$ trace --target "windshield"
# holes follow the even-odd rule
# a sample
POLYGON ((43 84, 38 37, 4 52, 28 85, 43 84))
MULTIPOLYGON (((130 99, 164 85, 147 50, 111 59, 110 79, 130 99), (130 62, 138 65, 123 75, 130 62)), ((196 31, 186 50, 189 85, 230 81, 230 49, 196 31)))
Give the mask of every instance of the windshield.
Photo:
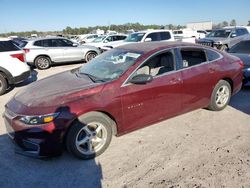
POLYGON ((210 31, 212 32, 208 34, 207 37, 217 37, 224 38, 228 38, 228 37, 230 34, 232 30, 213 30, 215 31, 210 31))
POLYGON ((100 36, 98 37, 92 41, 92 42, 96 43, 101 42, 105 39, 106 36, 100 36))
POLYGON ((140 42, 145 34, 146 33, 134 33, 130 34, 124 41, 127 42, 140 42))
POLYGON ((96 81, 107 81, 119 78, 129 67, 133 65, 136 61, 142 54, 142 52, 129 50, 121 49, 112 49, 100 55, 93 59, 85 65, 80 68, 79 73, 81 74, 85 74, 92 77, 93 79, 94 77, 96 81))

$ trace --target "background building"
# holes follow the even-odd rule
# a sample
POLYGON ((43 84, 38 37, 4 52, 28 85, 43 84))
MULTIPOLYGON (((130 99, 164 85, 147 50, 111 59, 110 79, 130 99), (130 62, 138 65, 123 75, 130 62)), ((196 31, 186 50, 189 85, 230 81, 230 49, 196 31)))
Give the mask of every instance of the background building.
POLYGON ((206 21, 202 22, 191 22, 186 24, 187 28, 194 30, 211 30, 212 28, 212 21, 206 21))

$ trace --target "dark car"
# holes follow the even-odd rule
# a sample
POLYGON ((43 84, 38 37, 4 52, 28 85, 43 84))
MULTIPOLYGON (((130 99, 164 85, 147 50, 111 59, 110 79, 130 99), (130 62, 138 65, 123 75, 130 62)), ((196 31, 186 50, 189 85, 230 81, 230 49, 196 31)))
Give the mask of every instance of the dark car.
POLYGON ((242 62, 238 58, 208 47, 187 43, 165 42, 154 42, 150 43, 140 43, 124 45, 104 53, 80 68, 54 75, 30 85, 25 89, 17 93, 6 105, 4 117, 8 133, 20 147, 22 153, 41 157, 61 154, 63 145, 75 156, 84 159, 89 159, 101 154, 109 145, 112 135, 119 136, 169 118, 200 108, 208 108, 216 111, 224 109, 229 102, 231 96, 240 90, 242 83, 242 62))
POLYGON ((243 61, 244 65, 243 73, 244 77, 243 82, 244 85, 248 82, 250 81, 250 40, 244 40, 246 41, 241 41, 241 42, 235 45, 230 49, 228 51, 229 53, 238 57, 243 61))
POLYGON ((249 33, 247 29, 243 27, 228 27, 230 28, 217 29, 213 30, 204 38, 196 40, 196 43, 216 48, 221 50, 224 51, 229 48, 230 48, 237 43, 249 37, 249 33))

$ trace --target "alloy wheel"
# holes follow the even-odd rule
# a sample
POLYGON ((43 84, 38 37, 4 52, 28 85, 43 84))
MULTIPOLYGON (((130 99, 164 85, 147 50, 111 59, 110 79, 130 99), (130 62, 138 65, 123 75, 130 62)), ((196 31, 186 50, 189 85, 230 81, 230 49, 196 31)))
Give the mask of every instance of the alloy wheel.
POLYGON ((227 104, 228 101, 230 96, 229 89, 227 86, 224 85, 222 86, 217 90, 216 95, 216 103, 218 107, 222 107, 227 104))
POLYGON ((92 122, 83 127, 78 133, 76 137, 75 143, 77 148, 79 152, 86 155, 90 155, 100 151, 105 144, 108 136, 107 131, 104 125, 98 122, 92 122))

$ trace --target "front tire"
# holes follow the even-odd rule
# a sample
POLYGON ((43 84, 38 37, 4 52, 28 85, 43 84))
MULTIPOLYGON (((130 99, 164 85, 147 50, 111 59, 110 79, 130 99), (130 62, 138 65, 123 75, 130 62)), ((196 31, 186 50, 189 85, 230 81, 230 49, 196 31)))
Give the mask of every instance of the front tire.
POLYGON ((69 131, 66 138, 66 149, 76 157, 82 159, 91 159, 101 154, 106 150, 110 143, 112 138, 112 121, 109 117, 102 113, 96 112, 90 112, 78 118, 79 120, 74 122, 69 131))
POLYGON ((40 56, 36 58, 34 63, 37 68, 41 70, 43 70, 48 69, 51 65, 51 61, 49 57, 44 56, 40 56))
POLYGON ((224 80, 220 80, 216 85, 213 91, 208 109, 212 110, 213 111, 219 111, 224 109, 228 104, 230 100, 231 96, 231 88, 230 84, 226 81, 224 80))
POLYGON ((97 53, 92 51, 88 52, 87 51, 87 55, 86 53, 85 58, 86 62, 90 61, 91 60, 97 56, 97 53))
POLYGON ((8 87, 8 85, 7 81, 4 76, 4 75, 0 73, 0 95, 3 95, 6 91, 8 87))

